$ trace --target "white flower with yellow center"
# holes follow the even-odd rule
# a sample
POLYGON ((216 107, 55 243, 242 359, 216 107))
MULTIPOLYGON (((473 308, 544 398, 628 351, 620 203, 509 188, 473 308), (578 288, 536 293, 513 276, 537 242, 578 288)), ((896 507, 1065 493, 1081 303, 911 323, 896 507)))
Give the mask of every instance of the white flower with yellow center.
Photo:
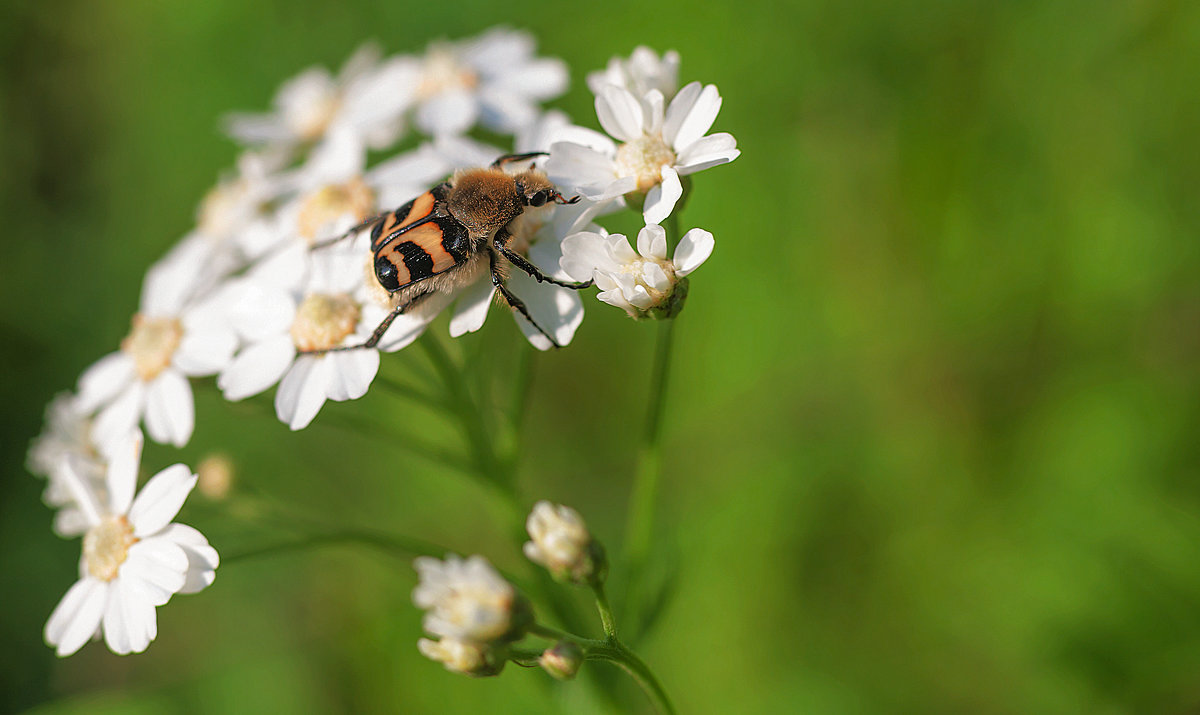
POLYGON ((417 88, 416 75, 398 58, 381 61, 379 47, 367 44, 349 58, 336 78, 325 68, 313 67, 284 83, 274 98, 275 111, 259 114, 233 114, 226 119, 226 131, 236 139, 248 145, 287 149, 319 142, 332 132, 342 130, 353 132, 372 148, 383 149, 397 141, 404 131, 403 115, 411 105, 417 88))
POLYGON ((540 103, 558 96, 566 89, 568 78, 566 66, 561 60, 535 57, 535 42, 529 34, 500 28, 476 38, 457 42, 438 41, 431 44, 423 57, 409 60, 408 64, 418 77, 416 124, 423 131, 434 136, 463 134, 479 123, 489 129, 503 133, 512 133, 534 122, 538 117, 540 103))
POLYGON ((120 342, 120 350, 100 359, 83 373, 78 383, 78 408, 85 414, 97 413, 92 428, 92 441, 101 446, 130 432, 144 418, 148 435, 157 442, 183 446, 189 441, 194 425, 194 402, 188 377, 212 375, 220 371, 232 357, 237 340, 220 307, 211 298, 198 302, 193 299, 197 283, 202 277, 189 272, 186 253, 173 252, 147 272, 138 313, 133 316, 131 332, 120 342))
POLYGON ((698 228, 688 231, 679 242, 672 257, 668 260, 666 232, 660 225, 646 225, 638 234, 636 252, 622 234, 607 235, 591 232, 581 232, 567 237, 563 242, 562 268, 575 280, 594 279, 600 291, 598 298, 602 301, 623 309, 632 317, 641 318, 656 310, 670 311, 680 281, 703 263, 712 252, 714 245, 713 234, 698 228))
POLYGON ((586 78, 589 89, 595 94, 599 94, 606 85, 614 85, 625 88, 637 96, 643 96, 651 90, 658 90, 668 101, 674 96, 678 88, 678 76, 680 64, 680 54, 672 49, 660 56, 650 48, 643 46, 638 46, 628 59, 615 57, 610 60, 605 70, 589 73, 586 78))
POLYGON ((514 640, 521 636, 532 620, 532 614, 528 604, 516 591, 482 556, 472 556, 464 560, 452 554, 443 561, 429 557, 419 557, 413 563, 421 579, 413 592, 414 604, 428 611, 423 622, 425 630, 438 636, 481 645, 514 640))
POLYGON ((715 86, 693 82, 679 91, 666 107, 663 92, 654 88, 639 96, 622 86, 607 84, 600 88, 595 104, 600 125, 621 144, 597 132, 580 128, 570 140, 555 142, 545 166, 548 175, 564 191, 573 190, 594 201, 602 201, 624 195, 644 196, 643 213, 646 224, 660 223, 669 216, 683 193, 681 177, 733 160, 740 154, 734 138, 728 133, 706 134, 715 120, 721 105, 721 98, 715 86))
POLYGON ((231 320, 244 344, 217 381, 227 399, 240 400, 263 391, 279 381, 275 402, 278 417, 296 431, 308 425, 327 399, 342 401, 363 397, 380 366, 377 348, 302 354, 364 343, 386 314, 385 308, 363 298, 362 248, 357 240, 353 245, 329 247, 310 253, 304 245, 294 244, 274 254, 227 290, 226 304, 231 308, 231 320))
POLYGON ((199 531, 172 521, 197 481, 185 465, 175 464, 153 476, 134 498, 142 443, 140 433, 133 433, 116 452, 106 474, 106 496, 99 496, 86 478, 65 457, 61 474, 86 520, 79 580, 71 587, 50 616, 44 630, 45 641, 62 657, 73 653, 102 631, 107 646, 118 655, 143 651, 157 635, 156 607, 166 604, 174 593, 195 593, 212 583, 220 557, 199 531))

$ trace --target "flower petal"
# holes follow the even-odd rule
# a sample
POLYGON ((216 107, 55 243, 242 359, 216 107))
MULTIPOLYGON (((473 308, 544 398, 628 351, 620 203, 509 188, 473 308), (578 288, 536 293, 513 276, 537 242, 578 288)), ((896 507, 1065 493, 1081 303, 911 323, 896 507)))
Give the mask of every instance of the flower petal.
MULTIPOLYGON (((552 337, 560 347, 570 343, 583 318, 582 301, 578 291, 548 284, 538 284, 529 275, 514 273, 508 281, 514 292, 521 296, 533 320, 552 337)), ((513 310, 513 316, 522 332, 533 346, 544 351, 553 347, 549 340, 523 316, 513 310)))
POLYGON ((640 230, 637 239, 637 250, 642 257, 662 260, 666 260, 667 242, 666 231, 662 226, 655 224, 649 224, 640 230))
POLYGON ((238 346, 237 336, 231 327, 222 327, 206 325, 200 329, 187 329, 173 360, 174 364, 185 374, 191 376, 207 376, 220 372, 231 361, 238 346))
POLYGON ((468 332, 474 332, 480 329, 485 322, 495 291, 495 287, 487 277, 483 276, 460 293, 449 327, 450 337, 458 337, 468 332))
POLYGON ((683 88, 672 101, 667 110, 663 128, 663 139, 677 151, 682 151, 701 138, 711 127, 721 107, 721 98, 715 85, 709 85, 700 89, 699 82, 693 82, 683 88))
POLYGON ((85 370, 78 382, 78 398, 77 407, 81 413, 90 413, 109 401, 126 387, 135 377, 134 362, 125 352, 117 351, 102 358, 85 370))
POLYGON ((672 167, 664 166, 661 172, 663 182, 651 188, 647 195, 644 206, 644 219, 647 224, 661 224, 671 213, 683 193, 682 184, 677 173, 672 167))
POLYGON ((378 370, 380 359, 378 349, 360 349, 335 353, 331 353, 326 357, 333 361, 331 379, 328 394, 329 398, 338 401, 358 399, 365 395, 378 370))
POLYGON ((296 355, 294 343, 290 336, 284 334, 251 345, 243 349, 218 377, 217 383, 227 400, 233 401, 240 400, 264 391, 280 379, 292 363, 296 355))
POLYGON ((143 652, 157 634, 155 607, 152 604, 148 595, 134 584, 123 579, 118 579, 110 584, 111 591, 103 616, 103 626, 105 642, 113 652, 121 655, 143 652))
POLYGON ((307 426, 317 414, 327 398, 331 379, 332 363, 323 356, 304 355, 298 358, 281 380, 275 399, 276 415, 293 430, 298 430, 307 426))
POLYGON ((178 545, 186 554, 188 562, 185 584, 178 592, 186 594, 198 592, 212 583, 215 578, 215 570, 219 564, 219 555, 199 531, 187 525, 171 523, 161 531, 158 538, 169 539, 178 545))
POLYGON ((44 630, 44 639, 50 645, 56 646, 56 654, 61 657, 71 655, 84 645, 96 632, 101 622, 108 598, 109 584, 89 577, 76 582, 63 597, 50 616, 44 630))
POLYGON ((598 268, 602 270, 619 270, 619 266, 612 259, 607 248, 605 237, 593 232, 580 232, 567 236, 561 243, 562 257, 559 262, 561 268, 573 280, 584 281, 593 279, 594 271, 598 268))
POLYGON ((722 132, 704 137, 688 146, 677 154, 675 168, 680 175, 688 175, 718 165, 730 162, 739 156, 740 152, 736 147, 736 141, 730 134, 722 132))
POLYGON ((455 135, 464 133, 474 125, 479 113, 479 106, 475 98, 468 92, 461 90, 448 90, 440 93, 420 105, 417 110, 416 121, 419 128, 431 135, 455 135))
POLYGON ((689 274, 702 264, 712 253, 715 243, 713 235, 709 232, 699 228, 695 228, 688 231, 680 241, 674 253, 673 260, 676 276, 683 277, 689 274))
POLYGON ((169 444, 179 447, 186 445, 193 431, 195 418, 193 393, 189 381, 177 369, 169 368, 148 385, 146 397, 146 413, 145 420, 147 431, 156 442, 169 444))
POLYGON ((641 102, 631 93, 622 87, 608 85, 602 89, 595 99, 595 107, 600 124, 609 135, 624 142, 630 142, 642 137, 644 130, 644 115, 641 102))
POLYGON ((163 470, 150 479, 136 497, 129 511, 129 520, 134 530, 134 535, 140 538, 151 536, 165 527, 176 515, 196 483, 197 478, 188 467, 182 464, 175 464, 163 470))
POLYGON ((161 536, 155 536, 141 540, 130 547, 125 561, 121 564, 118 576, 119 580, 137 583, 153 606, 163 605, 184 586, 188 564, 188 558, 182 547, 172 541, 161 536))
POLYGON ((133 430, 120 448, 116 449, 109 464, 106 480, 109 502, 109 512, 113 515, 123 515, 128 513, 135 493, 143 445, 143 438, 140 431, 133 430))
POLYGON ((93 424, 93 440, 106 451, 111 445, 124 438, 136 427, 143 410, 145 399, 145 384, 139 380, 133 380, 116 399, 100 412, 93 424))

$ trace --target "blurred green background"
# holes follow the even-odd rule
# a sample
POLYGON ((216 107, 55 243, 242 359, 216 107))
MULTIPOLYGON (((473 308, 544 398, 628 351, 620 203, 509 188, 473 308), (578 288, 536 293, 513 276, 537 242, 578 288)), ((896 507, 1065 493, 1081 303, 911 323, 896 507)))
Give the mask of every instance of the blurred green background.
MULTIPOLYGON (((584 75, 639 44, 682 52, 682 79, 717 83, 726 102, 714 130, 733 132, 744 155, 731 165, 700 174, 681 226, 711 229, 718 249, 696 276, 681 320, 669 402, 657 570, 675 574, 676 590, 659 623, 636 643, 684 712, 927 713, 1192 713, 1200 711, 1200 137, 1200 4, 1192 2, 873 1, 577 4, 238 2, 8 2, 0 10, 0 202, 5 220, 0 298, 2 449, 0 710, 41 712, 556 712, 588 709, 590 683, 553 684, 541 673, 512 667, 497 679, 455 677, 416 653, 420 614, 409 603, 415 576, 405 559, 349 544, 223 564, 214 587, 159 609, 160 635, 145 655, 119 658, 96 644, 63 661, 40 641, 43 622, 74 578, 80 543, 56 538, 23 459, 46 402, 125 335, 147 265, 192 226, 196 204, 237 153, 216 127, 226 111, 265 109, 279 83, 314 63, 336 67, 366 38, 392 52, 421 50, 430 38, 470 36, 499 23, 526 28, 572 68, 572 91, 555 105, 595 127, 584 75)), ((455 472, 415 457, 397 436, 410 429, 452 440, 454 426, 379 389, 357 403, 327 405, 312 428, 293 435, 270 415, 270 397, 230 407, 208 381, 197 387, 198 428, 186 450, 148 449, 145 470, 223 450, 236 461, 240 486, 331 522, 405 532, 521 570, 519 553, 485 491, 455 472)), ((522 493, 574 505, 611 549, 619 550, 655 332, 588 298, 588 316, 570 349, 537 357, 520 467, 522 493)), ((224 506, 194 496, 181 514, 226 555, 282 540, 279 525, 222 516, 224 506)), ((506 319, 493 318, 481 333, 458 341, 468 354, 495 353, 509 366, 522 343, 506 319)), ((402 353, 384 361, 392 377, 421 369, 421 358, 402 353)), ((619 678, 626 703, 646 706, 619 678)))

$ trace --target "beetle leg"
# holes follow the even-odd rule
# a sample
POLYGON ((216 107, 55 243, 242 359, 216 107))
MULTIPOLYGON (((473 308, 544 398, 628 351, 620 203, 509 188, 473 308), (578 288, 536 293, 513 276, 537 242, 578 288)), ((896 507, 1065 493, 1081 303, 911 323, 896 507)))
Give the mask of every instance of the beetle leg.
POLYGON ((543 273, 525 257, 507 247, 508 242, 512 236, 505 229, 501 229, 496 235, 493 241, 496 250, 508 260, 539 283, 546 282, 559 286, 576 290, 584 289, 593 285, 593 281, 575 282, 562 281, 548 276, 543 273))
POLYGON ((508 305, 522 314, 527 321, 540 333, 547 338, 554 348, 563 347, 533 319, 523 301, 510 291, 504 284, 504 279, 498 269, 496 253, 489 251, 491 281, 508 305))
POLYGON ((325 248, 329 246, 334 245, 382 220, 392 213, 391 211, 385 211, 366 219, 352 227, 340 235, 335 237, 321 240, 312 244, 311 249, 314 250, 325 248))
POLYGON ((362 349, 368 349, 376 347, 392 324, 398 317, 417 305, 430 295, 432 295, 432 291, 416 296, 406 303, 393 309, 380 323, 366 341, 360 344, 308 351, 300 351, 300 355, 320 355, 332 352, 338 352, 362 349))
POLYGON ((508 164, 513 162, 527 160, 542 156, 548 155, 548 152, 528 152, 530 153, 512 154, 504 155, 498 158, 491 164, 491 168, 502 168, 508 164))

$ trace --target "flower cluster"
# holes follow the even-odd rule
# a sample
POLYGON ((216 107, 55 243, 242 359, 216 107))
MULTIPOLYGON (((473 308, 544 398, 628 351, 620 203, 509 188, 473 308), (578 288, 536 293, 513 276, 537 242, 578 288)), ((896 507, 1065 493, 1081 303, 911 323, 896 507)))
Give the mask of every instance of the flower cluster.
POLYGON ((450 554, 445 561, 424 557, 416 560, 415 567, 421 579, 413 594, 413 601, 419 607, 428 610, 424 623, 425 630, 441 639, 437 641, 422 638, 417 645, 424 655, 445 665, 447 669, 475 676, 495 675, 501 671, 507 660, 506 646, 522 637, 532 622, 532 611, 527 601, 480 555, 464 560, 450 554))
MULTIPOLYGON (((449 554, 445 561, 423 556, 414 562, 420 580, 413 592, 413 603, 427 611, 423 626, 429 633, 439 637, 437 641, 421 638, 417 644, 421 653, 452 671, 476 677, 498 675, 508 660, 516 657, 512 646, 535 628, 532 606, 480 555, 464 559, 449 554)), ((606 571, 603 545, 593 539, 580 515, 569 507, 538 501, 526 522, 531 540, 523 547, 528 559, 547 568, 558 580, 601 588, 606 571)), ((537 664, 558 680, 573 678, 584 660, 579 644, 565 638, 537 655, 537 664)))
MULTIPOLYGON (((326 403, 361 399, 376 378, 382 355, 408 347, 445 311, 452 338, 481 329, 494 304, 506 305, 530 345, 542 351, 569 344, 584 318, 581 290, 597 285, 600 299, 638 318, 672 318, 684 303, 688 275, 710 255, 713 235, 696 228, 681 237, 667 234, 696 172, 731 161, 740 153, 729 133, 709 133, 722 103, 716 87, 695 82, 679 87, 680 56, 641 48, 587 77, 602 134, 541 105, 566 91, 568 72, 562 60, 538 56, 530 35, 499 28, 474 39, 434 42, 419 54, 386 55, 372 44, 358 50, 338 72, 310 67, 281 86, 267 111, 230 115, 223 125, 243 153, 199 203, 194 227, 148 269, 128 334, 80 376, 75 391, 56 397, 29 455, 29 470, 48 479, 44 500, 57 510, 54 529, 62 536, 85 535, 85 575, 52 616, 45 636, 63 655, 77 649, 101 624, 110 647, 119 653, 140 650, 153 638, 153 608, 211 576, 217 557, 200 534, 169 521, 195 482, 173 466, 150 481, 144 492, 172 494, 147 522, 131 496, 137 467, 130 468, 131 433, 180 448, 188 443, 196 426, 192 379, 210 377, 230 402, 272 390, 277 418, 295 431, 310 424, 326 403), (451 192, 471 168, 490 167, 488 176, 516 194, 517 209, 492 226, 466 220, 436 191, 451 192), (641 213, 645 222, 634 252, 622 234, 610 235, 599 221, 623 209, 641 213), (512 141, 502 148, 480 142, 478 129, 512 141)), ((546 535, 579 515, 540 507, 531 520, 530 556, 562 579, 583 583, 603 573, 603 553, 595 551, 584 530, 554 540, 546 535)), ((496 668, 484 646, 502 640, 454 630, 455 614, 441 613, 428 624, 440 642, 424 641, 421 649, 469 673, 496 668)), ((417 602, 439 601, 437 584, 471 583, 481 593, 496 586, 485 563, 470 559, 420 567, 426 584, 417 602)))

